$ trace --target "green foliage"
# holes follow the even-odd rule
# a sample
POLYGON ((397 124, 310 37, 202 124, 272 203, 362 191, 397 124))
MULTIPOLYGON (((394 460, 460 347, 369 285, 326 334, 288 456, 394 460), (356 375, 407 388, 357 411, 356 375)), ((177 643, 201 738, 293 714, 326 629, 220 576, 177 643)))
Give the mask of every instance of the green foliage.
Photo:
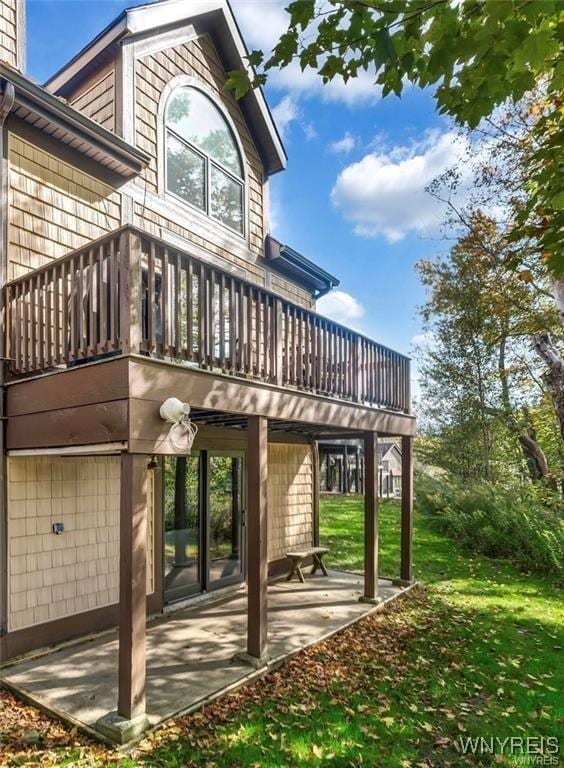
MULTIPOLYGON (((456 749, 460 736, 559 736, 562 744, 563 634, 563 604, 557 587, 544 578, 518 571, 508 563, 463 552, 454 541, 434 530, 431 517, 415 514, 414 559, 416 576, 426 584, 399 599, 395 604, 306 651, 254 684, 235 690, 197 712, 172 721, 148 735, 127 754, 90 741, 75 730, 58 724, 4 691, 0 693, 0 765, 34 765, 97 768, 114 765, 124 768, 179 768, 183 766, 229 768, 341 768, 354 765, 396 767, 498 765, 492 754, 470 760, 456 749), (41 732, 41 743, 31 747, 25 739, 31 729, 41 732)), ((363 559, 363 497, 333 497, 321 499, 321 538, 331 545, 330 567, 362 567, 363 559)), ((380 553, 384 560, 382 573, 398 573, 400 505, 386 501, 380 509, 380 553)), ((521 765, 520 755, 501 764, 521 765)), ((182 662, 193 651, 182 648, 182 662)), ((221 641, 210 635, 210 647, 221 641)), ((214 662, 206 657, 202 662, 212 668, 214 662)))
POLYGON ((510 100, 516 103, 541 82, 546 96, 546 103, 535 128, 535 149, 531 164, 527 193, 528 205, 523 209, 517 237, 534 237, 545 260, 555 274, 564 276, 564 207, 560 193, 563 166, 562 151, 564 128, 561 99, 564 82, 564 65, 561 54, 564 20, 564 6, 555 0, 461 0, 457 3, 443 0, 327 0, 322 5, 313 0, 296 0, 288 5, 288 28, 268 57, 261 52, 253 52, 249 58, 252 67, 262 67, 253 80, 247 73, 230 73, 229 85, 240 98, 250 87, 265 84, 269 70, 285 67, 297 59, 302 69, 314 68, 325 83, 340 75, 345 82, 362 70, 374 72, 375 84, 381 87, 384 96, 392 92, 400 96, 406 83, 433 88, 439 112, 450 116, 460 125, 474 128, 500 105, 510 100))
POLYGON ((417 268, 428 295, 421 314, 430 343, 418 351, 424 406, 422 424, 424 434, 433 439, 426 446, 426 463, 440 466, 465 480, 478 479, 507 481, 509 474, 517 478, 527 470, 533 480, 561 475, 562 461, 554 441, 556 423, 548 401, 539 384, 543 368, 531 349, 530 338, 539 332, 551 330, 559 341, 559 325, 552 301, 545 290, 546 274, 539 265, 532 265, 531 279, 528 283, 506 268, 507 244, 496 223, 479 212, 473 212, 466 221, 467 230, 447 256, 419 262, 417 268), (542 450, 546 442, 552 444, 547 468, 530 448, 542 450), (534 435, 542 416, 542 438, 534 435), (547 405, 550 413, 546 424, 547 405))
POLYGON ((518 491, 485 484, 462 485, 454 481, 439 481, 422 478, 417 482, 417 505, 420 512, 431 517, 437 529, 451 537, 462 546, 490 557, 508 559, 527 570, 541 572, 560 577, 564 576, 564 523, 562 517, 561 498, 528 485, 518 491))

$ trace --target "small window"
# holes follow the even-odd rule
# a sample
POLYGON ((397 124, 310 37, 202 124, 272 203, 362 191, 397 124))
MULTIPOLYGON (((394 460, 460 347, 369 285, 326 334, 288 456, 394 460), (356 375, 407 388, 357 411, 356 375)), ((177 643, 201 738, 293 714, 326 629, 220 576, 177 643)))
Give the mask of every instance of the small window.
POLYGON ((231 129, 222 113, 211 100, 196 88, 182 87, 174 92, 168 103, 165 116, 166 138, 166 186, 168 191, 201 210, 223 224, 243 234, 244 187, 242 159, 231 129))

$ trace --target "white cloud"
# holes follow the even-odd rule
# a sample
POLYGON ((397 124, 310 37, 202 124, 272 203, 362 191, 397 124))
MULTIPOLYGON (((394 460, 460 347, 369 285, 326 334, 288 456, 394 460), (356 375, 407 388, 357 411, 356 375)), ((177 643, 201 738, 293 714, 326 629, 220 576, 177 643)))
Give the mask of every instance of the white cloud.
POLYGON ((306 123, 302 125, 302 126, 306 139, 309 141, 316 139, 318 135, 317 131, 315 127, 312 123, 306 123))
POLYGON ((301 115, 301 110, 299 106, 292 96, 287 95, 273 108, 272 113, 276 124, 282 138, 287 138, 289 126, 293 122, 299 119, 301 115))
POLYGON ((339 323, 358 329, 359 323, 365 315, 365 308, 357 299, 347 292, 340 290, 334 290, 317 300, 316 310, 323 315, 339 323))
POLYGON ((356 139, 347 131, 344 136, 340 139, 333 142, 329 146, 329 151, 336 154, 342 153, 347 154, 351 152, 355 148, 356 144, 356 139))
POLYGON ((455 167, 461 172, 459 193, 462 197, 467 192, 472 173, 467 157, 469 141, 452 131, 441 133, 434 131, 427 134, 423 140, 408 146, 400 145, 387 149, 376 149, 363 157, 360 161, 348 165, 339 175, 331 193, 331 199, 335 207, 341 210, 345 218, 353 223, 356 234, 368 237, 385 236, 391 244, 401 239, 410 232, 429 235, 437 232, 444 215, 444 210, 440 203, 426 191, 426 187, 435 179, 449 169, 455 167))
POLYGON ((325 85, 321 77, 312 69, 301 70, 300 64, 296 60, 282 70, 272 71, 269 75, 269 82, 270 86, 305 98, 318 97, 323 101, 329 103, 343 103, 350 107, 365 106, 373 104, 381 98, 381 89, 375 85, 375 74, 370 72, 360 71, 356 77, 351 79, 346 84, 339 75, 325 85))

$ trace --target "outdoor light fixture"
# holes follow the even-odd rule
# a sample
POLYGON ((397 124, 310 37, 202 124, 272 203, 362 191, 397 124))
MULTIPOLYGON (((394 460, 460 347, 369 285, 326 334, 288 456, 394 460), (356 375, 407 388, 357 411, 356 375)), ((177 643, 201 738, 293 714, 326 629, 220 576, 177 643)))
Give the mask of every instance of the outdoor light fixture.
POLYGON ((160 465, 156 456, 152 455, 147 466, 147 470, 150 471, 157 471, 160 469, 160 465))
POLYGON ((195 438, 198 430, 197 425, 190 420, 190 404, 181 401, 177 398, 171 397, 164 401, 160 407, 159 412, 162 419, 168 422, 172 425, 169 432, 169 438, 171 443, 176 450, 181 453, 190 453, 195 438), (181 431, 181 442, 178 441, 177 432, 181 431))

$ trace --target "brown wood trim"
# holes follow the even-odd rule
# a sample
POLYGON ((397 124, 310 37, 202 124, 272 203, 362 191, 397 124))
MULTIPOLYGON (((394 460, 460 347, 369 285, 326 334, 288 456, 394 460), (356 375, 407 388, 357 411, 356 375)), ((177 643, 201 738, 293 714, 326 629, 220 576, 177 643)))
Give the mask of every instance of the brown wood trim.
POLYGON ((365 479, 364 514, 364 596, 369 599, 375 599, 378 595, 378 435, 374 432, 364 432, 365 479))
POLYGON ((30 448, 41 448, 96 444, 110 442, 122 442, 127 441, 128 399, 117 401, 56 410, 49 412, 25 415, 9 418, 7 423, 6 440, 6 450, 30 448))
POLYGON ((164 399, 178 393, 194 407, 220 410, 228 413, 261 415, 273 419, 308 423, 313 426, 324 425, 345 429, 367 430, 392 435, 415 435, 415 421, 414 417, 366 407, 349 402, 342 402, 287 388, 283 389, 255 381, 215 375, 201 370, 184 368, 168 363, 132 356, 130 360, 131 431, 129 440, 154 440, 155 452, 167 452, 168 431, 158 412, 164 399))
POLYGON ((247 547, 247 582, 248 604, 247 629, 247 650, 249 655, 260 659, 265 655, 267 646, 267 591, 268 573, 267 550, 267 492, 268 470, 267 439, 267 419, 259 416, 250 416, 248 423, 248 444, 246 461, 247 477, 247 516, 246 525, 247 547))
POLYGON ((121 458, 120 497, 120 569, 118 714, 128 719, 133 719, 145 713, 146 653, 146 593, 147 489, 147 456, 124 453, 121 458))
POLYGON ((27 380, 14 382, 7 386, 7 416, 12 417, 26 414, 46 412, 67 408, 126 399, 129 395, 128 375, 129 369, 127 358, 119 357, 50 373, 46 375, 27 380))
POLYGON ((60 643, 87 636, 116 626, 118 621, 118 605, 114 604, 87 611, 7 633, 1 640, 2 646, 1 660, 4 662, 34 650, 45 649, 60 643))
MULTIPOLYGON (((42 650, 62 643, 81 638, 85 639, 90 635, 116 627, 118 623, 119 603, 105 606, 40 624, 9 632, 0 640, 0 662, 3 663, 16 657, 31 651, 42 650)), ((147 596, 147 616, 151 616, 162 612, 162 601, 155 592, 147 596)))
POLYGON ((161 612, 165 604, 164 597, 164 478, 164 459, 159 460, 160 469, 154 472, 153 489, 154 489, 153 508, 153 564, 154 570, 153 579, 154 591, 152 596, 154 600, 155 607, 151 612, 161 612))
POLYGON ((413 439, 409 437, 402 437, 401 445, 402 455, 401 522, 401 553, 400 576, 403 581, 413 581, 412 547, 413 531, 413 439))
POLYGON ((312 462, 313 504, 312 517, 313 535, 312 540, 313 546, 319 546, 320 530, 319 532, 320 522, 320 476, 319 453, 318 445, 316 440, 312 440, 312 462))

